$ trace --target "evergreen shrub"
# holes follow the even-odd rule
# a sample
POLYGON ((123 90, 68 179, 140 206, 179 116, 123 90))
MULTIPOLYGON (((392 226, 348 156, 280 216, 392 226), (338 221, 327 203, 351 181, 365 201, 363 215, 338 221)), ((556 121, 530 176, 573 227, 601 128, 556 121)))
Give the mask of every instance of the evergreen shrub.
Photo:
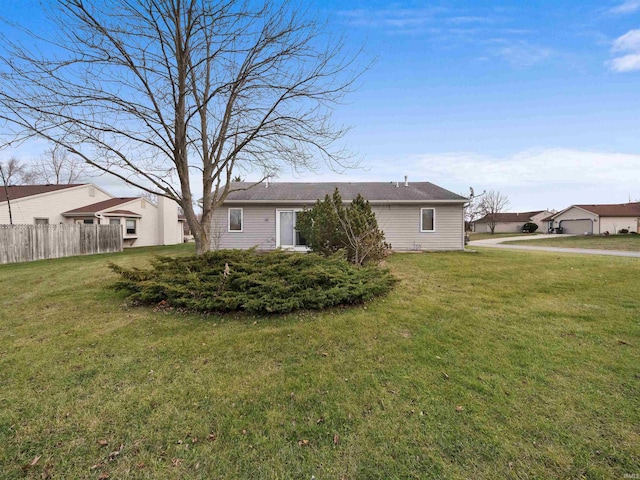
POLYGON ((290 253, 279 251, 267 253, 259 253, 252 250, 220 250, 197 256, 179 257, 155 257, 150 269, 126 268, 110 263, 110 268, 121 276, 115 287, 128 292, 131 300, 141 304, 160 304, 179 309, 201 312, 229 312, 242 311, 259 314, 285 313, 300 309, 317 309, 361 303, 388 292, 396 281, 389 271, 375 266, 354 266, 339 255, 324 257, 316 254, 290 253))
POLYGON ((343 251, 347 259, 352 263, 359 265, 373 263, 378 263, 386 257, 392 246, 385 241, 384 232, 379 229, 376 218, 368 201, 359 194, 350 204, 344 206, 338 188, 332 196, 326 195, 324 200, 318 200, 312 208, 299 213, 297 217, 296 228, 307 241, 307 245, 312 251, 325 255, 331 255, 339 251, 343 251))

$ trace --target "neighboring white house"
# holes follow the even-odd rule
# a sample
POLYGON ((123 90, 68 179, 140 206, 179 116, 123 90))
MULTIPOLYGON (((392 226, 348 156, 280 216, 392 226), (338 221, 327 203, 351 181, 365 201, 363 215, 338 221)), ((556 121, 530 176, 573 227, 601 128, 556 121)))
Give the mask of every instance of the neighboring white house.
POLYGON ((512 233, 521 232, 525 223, 535 223, 538 227, 537 232, 547 233, 548 227, 548 223, 543 220, 555 212, 544 210, 542 211, 520 212, 512 213, 514 212, 497 213, 492 215, 488 215, 474 222, 473 232, 491 232, 490 221, 493 217, 495 223, 494 233, 512 233))
POLYGON ((9 224, 9 205, 7 201, 7 192, 9 196, 13 224, 67 224, 72 223, 99 224, 118 224, 122 226, 124 246, 170 245, 184 242, 182 221, 178 217, 178 208, 176 202, 159 196, 157 206, 142 197, 115 198, 94 184, 79 184, 77 185, 45 185, 11 186, 0 188, 0 224, 9 224))
POLYGON ((545 219, 553 229, 562 228, 562 233, 579 234, 602 234, 606 233, 615 234, 624 229, 636 233, 640 233, 640 201, 635 203, 615 204, 573 205, 545 219))
POLYGON ((251 183, 239 182, 231 184, 231 191, 222 205, 215 210, 212 227, 212 249, 256 247, 261 250, 271 250, 278 248, 306 250, 305 242, 295 229, 297 212, 312 207, 317 200, 332 194, 337 187, 344 202, 350 202, 359 194, 369 201, 387 241, 395 251, 464 250, 464 206, 468 199, 428 182, 410 182, 345 183, 264 183, 251 187, 251 183))

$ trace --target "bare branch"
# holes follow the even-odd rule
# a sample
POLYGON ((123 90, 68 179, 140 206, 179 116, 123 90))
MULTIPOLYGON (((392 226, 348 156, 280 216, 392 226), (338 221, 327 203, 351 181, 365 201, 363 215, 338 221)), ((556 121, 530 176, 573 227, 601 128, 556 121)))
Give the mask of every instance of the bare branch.
POLYGON ((363 69, 358 65, 359 51, 349 56, 345 39, 331 37, 321 23, 291 1, 215 0, 54 0, 45 3, 56 36, 35 32, 25 46, 12 40, 14 25, 6 25, 0 36, 0 119, 10 124, 11 141, 34 137, 49 139, 57 150, 123 180, 140 189, 177 200, 195 237, 198 253, 210 249, 212 211, 227 197, 234 171, 241 167, 268 177, 285 167, 300 171, 325 163, 336 169, 352 166, 350 153, 337 143, 348 130, 329 121, 332 109, 352 90, 363 69), (202 184, 202 217, 196 215, 193 181, 202 184))
POLYGON ((509 198, 497 191, 489 190, 491 191, 486 192, 480 201, 479 210, 484 217, 491 232, 494 233, 498 219, 498 214, 502 212, 509 203, 509 198))

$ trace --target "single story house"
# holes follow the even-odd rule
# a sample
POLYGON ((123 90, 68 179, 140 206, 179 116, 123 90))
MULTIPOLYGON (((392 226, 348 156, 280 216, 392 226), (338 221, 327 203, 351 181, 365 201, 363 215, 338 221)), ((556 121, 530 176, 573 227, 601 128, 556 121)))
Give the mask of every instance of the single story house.
POLYGON ((473 232, 491 232, 490 224, 493 217, 495 224, 494 233, 514 233, 521 232, 525 223, 535 223, 539 229, 535 231, 546 233, 548 228, 548 223, 543 221, 545 218, 555 213, 547 210, 540 211, 522 212, 511 213, 513 212, 497 213, 492 215, 488 215, 474 222, 473 232))
POLYGON ((299 236, 296 230, 296 214, 338 189, 345 204, 351 201, 359 194, 369 201, 376 216, 379 228, 384 232, 386 240, 397 251, 464 250, 464 207, 468 199, 428 182, 409 182, 405 179, 405 183, 391 182, 359 183, 354 182, 332 183, 284 183, 266 182, 256 185, 246 182, 236 182, 231 185, 229 194, 221 206, 215 210, 212 225, 212 248, 217 249, 235 248, 244 249, 255 247, 261 250, 271 250, 280 248, 307 251, 304 239, 299 236))
POLYGON ((548 223, 550 229, 562 228, 562 233, 575 234, 602 234, 606 233, 615 234, 625 229, 631 232, 640 233, 640 202, 612 204, 573 205, 545 219, 548 223))
POLYGON ((62 185, 33 185, 9 186, 0 189, 0 224, 10 224, 7 194, 10 201, 13 224, 71 224, 75 223, 94 224, 117 224, 122 225, 124 246, 170 245, 184 242, 182 221, 178 216, 178 208, 176 202, 159 196, 157 206, 142 197, 116 198, 94 184, 64 184, 62 185))

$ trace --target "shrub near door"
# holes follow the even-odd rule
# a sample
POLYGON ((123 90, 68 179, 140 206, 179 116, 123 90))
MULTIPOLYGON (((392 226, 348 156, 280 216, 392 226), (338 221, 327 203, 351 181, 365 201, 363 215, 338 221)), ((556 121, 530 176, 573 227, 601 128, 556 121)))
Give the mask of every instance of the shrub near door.
POLYGON ((389 252, 391 245, 385 242, 384 232, 380 230, 375 216, 368 201, 359 194, 348 206, 344 207, 340 193, 336 187, 333 196, 326 195, 323 201, 318 200, 312 209, 301 212, 298 216, 297 228, 307 241, 308 246, 313 251, 327 256, 343 249, 347 259, 358 266, 367 263, 379 263, 389 252))

